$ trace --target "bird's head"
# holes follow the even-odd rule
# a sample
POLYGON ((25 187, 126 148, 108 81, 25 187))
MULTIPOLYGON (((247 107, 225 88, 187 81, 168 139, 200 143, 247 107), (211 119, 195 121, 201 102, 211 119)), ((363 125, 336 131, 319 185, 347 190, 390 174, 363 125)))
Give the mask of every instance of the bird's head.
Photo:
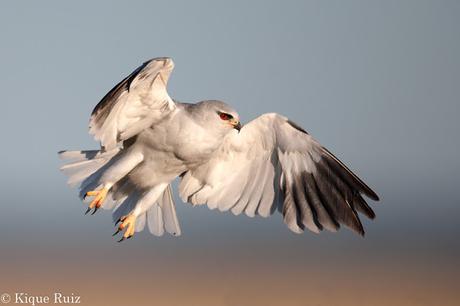
POLYGON ((224 102, 215 100, 209 101, 203 101, 197 104, 202 112, 202 114, 206 121, 208 128, 216 129, 216 132, 219 132, 224 135, 231 131, 235 129, 239 132, 242 126, 240 122, 239 116, 237 112, 232 108, 224 102))

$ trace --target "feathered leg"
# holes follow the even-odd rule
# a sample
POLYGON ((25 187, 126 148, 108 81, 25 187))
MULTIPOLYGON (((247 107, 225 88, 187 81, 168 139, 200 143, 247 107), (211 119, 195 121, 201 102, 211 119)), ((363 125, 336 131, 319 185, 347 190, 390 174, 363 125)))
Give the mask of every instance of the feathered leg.
POLYGON ((87 214, 90 210, 94 208, 93 214, 102 206, 112 186, 118 182, 139 164, 143 161, 143 154, 139 152, 128 152, 116 161, 108 168, 105 171, 102 175, 99 181, 100 183, 99 187, 94 190, 91 190, 85 193, 85 198, 89 196, 93 196, 94 198, 89 205, 87 210, 85 214, 87 214))

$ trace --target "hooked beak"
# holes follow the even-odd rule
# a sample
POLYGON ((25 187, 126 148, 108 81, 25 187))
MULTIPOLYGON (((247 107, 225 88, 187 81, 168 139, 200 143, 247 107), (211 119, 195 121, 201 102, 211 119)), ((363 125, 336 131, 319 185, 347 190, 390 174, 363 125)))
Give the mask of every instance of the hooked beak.
POLYGON ((234 119, 232 119, 231 118, 230 123, 233 127, 235 129, 236 129, 239 133, 242 127, 241 123, 238 121, 234 119))
POLYGON ((236 129, 239 133, 242 127, 241 123, 239 121, 235 126, 234 124, 234 129, 236 129))

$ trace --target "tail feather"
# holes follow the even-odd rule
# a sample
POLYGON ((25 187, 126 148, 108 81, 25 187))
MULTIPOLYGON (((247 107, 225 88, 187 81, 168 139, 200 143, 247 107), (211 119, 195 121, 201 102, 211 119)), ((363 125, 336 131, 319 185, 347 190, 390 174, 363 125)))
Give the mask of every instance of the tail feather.
POLYGON ((98 150, 87 150, 85 151, 61 151, 58 153, 60 158, 64 160, 68 160, 71 159, 76 161, 93 159, 100 151, 98 150))
POLYGON ((170 184, 168 186, 160 198, 160 206, 162 207, 164 224, 166 231, 171 234, 177 236, 181 235, 181 231, 176 212, 175 205, 172 194, 172 189, 170 184))
POLYGON ((119 151, 119 149, 115 149, 107 152, 102 152, 97 150, 79 151, 63 151, 59 152, 59 156, 61 159, 70 161, 59 169, 68 176, 68 185, 75 186, 81 183, 80 189, 88 184, 87 178, 88 179, 110 161, 119 151))
POLYGON ((102 160, 88 160, 84 161, 75 162, 62 166, 60 170, 69 177, 67 182, 70 186, 74 187, 81 183, 88 177, 95 172, 101 167, 102 167, 105 162, 102 160))
MULTIPOLYGON (((141 224, 136 224, 136 231, 141 231, 146 224, 151 233, 156 236, 162 236, 165 231, 174 236, 181 236, 181 229, 178 220, 175 208, 175 204, 172 196, 172 192, 171 185, 168 186, 160 197, 157 202, 152 205, 147 212, 142 215, 142 221, 147 221, 141 224)), ((138 219, 141 217, 140 215, 138 219)))
POLYGON ((164 223, 162 210, 158 203, 155 203, 147 212, 148 226, 151 233, 156 236, 162 236, 164 233, 164 223))

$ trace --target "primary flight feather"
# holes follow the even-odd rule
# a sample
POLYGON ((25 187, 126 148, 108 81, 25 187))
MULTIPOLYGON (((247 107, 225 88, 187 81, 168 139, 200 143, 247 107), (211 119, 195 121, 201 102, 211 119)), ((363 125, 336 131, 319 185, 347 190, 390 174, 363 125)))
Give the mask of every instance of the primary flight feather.
POLYGON ((131 237, 146 226, 155 235, 160 236, 166 231, 174 236, 181 234, 171 190, 171 181, 180 176, 179 194, 183 201, 196 205, 207 204, 209 208, 224 211, 230 210, 236 215, 243 212, 250 217, 257 215, 268 217, 276 211, 281 212, 288 229, 300 234, 305 228, 315 232, 325 229, 336 232, 342 223, 363 236, 364 231, 357 212, 374 219, 375 215, 362 196, 378 201, 378 195, 331 153, 323 147, 303 129, 288 119, 276 113, 265 114, 242 126, 237 112, 222 101, 203 101, 195 104, 181 103, 170 98, 165 88, 175 63, 169 58, 155 58, 144 63, 114 87, 99 103, 92 112, 90 120, 90 132, 101 145, 100 150, 86 151, 62 151, 59 156, 70 161, 61 168, 69 177, 69 184, 79 186, 81 199, 91 198, 87 211, 93 214, 101 207, 112 210, 117 229, 114 235, 122 232, 120 241, 131 237))

